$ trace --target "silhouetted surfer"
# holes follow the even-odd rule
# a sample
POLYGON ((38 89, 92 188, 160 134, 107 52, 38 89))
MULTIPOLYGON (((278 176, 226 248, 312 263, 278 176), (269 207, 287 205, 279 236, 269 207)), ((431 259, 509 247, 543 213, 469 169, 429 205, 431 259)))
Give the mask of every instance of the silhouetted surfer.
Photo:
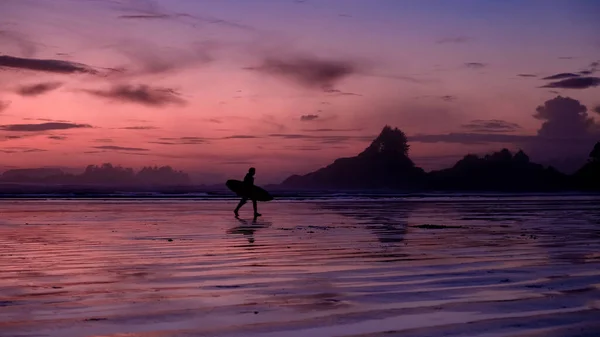
MULTIPOLYGON (((256 171, 254 167, 251 167, 248 172, 245 176, 243 181, 246 186, 247 190, 247 191, 251 191, 252 186, 254 186, 254 177, 255 171, 256 171)), ((245 196, 243 196, 238 205, 234 211, 235 217, 239 216, 238 212, 242 206, 246 203, 249 198, 245 196)), ((257 212, 257 201, 254 199, 252 199, 254 212, 254 217, 262 216, 261 215, 261 214, 257 212)))

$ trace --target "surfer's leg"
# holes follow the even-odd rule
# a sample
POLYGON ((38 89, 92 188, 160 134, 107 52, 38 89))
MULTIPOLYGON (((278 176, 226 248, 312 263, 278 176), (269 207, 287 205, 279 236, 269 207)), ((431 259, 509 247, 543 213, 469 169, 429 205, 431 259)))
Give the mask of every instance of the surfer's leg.
POLYGON ((257 201, 253 199, 252 201, 253 203, 254 212, 254 216, 256 217, 261 215, 262 214, 258 213, 257 208, 257 201))
POLYGON ((236 208, 234 211, 234 213, 237 217, 238 216, 238 212, 241 207, 246 203, 247 199, 247 197, 246 199, 245 197, 241 199, 236 208))

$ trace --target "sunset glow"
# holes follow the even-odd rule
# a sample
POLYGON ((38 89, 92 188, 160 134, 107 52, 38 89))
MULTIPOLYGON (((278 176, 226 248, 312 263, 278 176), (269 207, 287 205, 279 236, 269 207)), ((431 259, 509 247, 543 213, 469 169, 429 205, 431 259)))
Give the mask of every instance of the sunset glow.
MULTIPOLYGON (((449 166, 468 152, 481 153, 502 148, 531 150, 532 159, 542 161, 554 159, 523 136, 536 137, 545 120, 534 117, 537 107, 558 96, 574 98, 588 109, 586 118, 600 119, 594 111, 600 104, 600 20, 599 1, 361 1, 357 0, 307 1, 230 0, 216 1, 169 0, 86 0, 1 0, 0 9, 0 133, 3 169, 27 167, 58 167, 80 172, 87 164, 111 163, 136 168, 148 165, 169 165, 189 173, 197 182, 219 182, 228 177, 243 176, 248 166, 257 166, 257 183, 278 182, 291 174, 317 169, 340 157, 351 156, 363 150, 386 124, 402 129, 408 136, 413 162, 428 170, 449 166)), ((590 126, 590 137, 599 135, 596 124, 590 126)))

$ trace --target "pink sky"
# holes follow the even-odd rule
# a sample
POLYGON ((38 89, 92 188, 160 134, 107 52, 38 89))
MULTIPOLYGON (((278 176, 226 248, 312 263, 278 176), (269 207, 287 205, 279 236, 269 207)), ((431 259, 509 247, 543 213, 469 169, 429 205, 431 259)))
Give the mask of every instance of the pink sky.
POLYGON ((444 135, 452 132, 521 135, 534 135, 544 122, 533 117, 537 107, 558 94, 576 99, 591 110, 600 104, 598 83, 582 88, 539 88, 550 82, 541 78, 560 73, 572 73, 593 79, 600 56, 600 25, 595 14, 600 6, 592 1, 547 2, 481 1, 442 2, 400 1, 216 1, 2 0, 0 7, 0 119, 4 168, 52 166, 83 169, 86 165, 107 162, 137 168, 146 165, 169 165, 188 172, 205 183, 243 175, 250 164, 257 167, 257 183, 277 182, 291 174, 312 171, 342 156, 352 156, 363 150, 385 124, 400 128, 412 139, 410 157, 426 169, 447 167, 466 153, 523 147, 517 140, 470 143, 449 141, 431 142, 417 141, 419 135, 444 135), (56 70, 65 64, 51 63, 52 69, 33 69, 29 60, 67 60, 68 73, 56 70), (475 120, 491 130, 467 128, 475 120))

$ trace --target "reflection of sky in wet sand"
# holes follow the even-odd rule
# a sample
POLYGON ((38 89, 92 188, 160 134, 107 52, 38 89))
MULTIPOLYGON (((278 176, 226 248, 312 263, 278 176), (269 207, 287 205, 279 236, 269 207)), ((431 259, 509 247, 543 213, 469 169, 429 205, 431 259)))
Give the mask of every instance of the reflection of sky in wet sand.
POLYGON ((247 335, 292 336, 368 335, 386 331, 409 336, 492 336, 501 335, 562 336, 569 329, 599 329, 600 288, 600 237, 598 201, 484 199, 479 201, 454 200, 426 201, 337 201, 309 203, 262 203, 263 218, 232 217, 233 202, 161 202, 153 201, 67 202, 63 201, 0 203, 0 335, 42 336, 118 336, 126 332, 139 336, 247 335), (430 229, 415 227, 424 224, 456 226, 460 228, 430 229))

